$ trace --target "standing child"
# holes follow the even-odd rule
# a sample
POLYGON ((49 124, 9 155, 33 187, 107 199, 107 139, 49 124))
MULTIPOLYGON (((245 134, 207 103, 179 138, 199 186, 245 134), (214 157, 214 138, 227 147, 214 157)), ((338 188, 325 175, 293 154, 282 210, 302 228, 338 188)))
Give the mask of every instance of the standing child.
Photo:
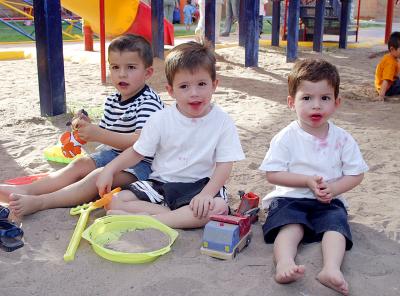
POLYGON ((377 100, 383 101, 386 96, 400 95, 400 78, 399 80, 400 72, 400 32, 393 32, 390 36, 388 43, 388 53, 384 55, 384 56, 379 63, 376 68, 375 77, 375 87, 378 94, 377 100))
POLYGON ((146 213, 173 228, 193 228, 205 226, 211 214, 228 214, 227 194, 224 185, 229 177, 234 162, 244 158, 236 128, 231 118, 220 108, 210 101, 218 83, 216 76, 216 61, 213 51, 209 46, 193 42, 189 42, 176 46, 165 59, 165 70, 168 83, 167 91, 176 101, 173 105, 155 114, 148 121, 137 142, 104 168, 97 182, 100 195, 110 191, 114 175, 126 167, 134 165, 146 156, 153 157, 152 172, 148 181, 138 181, 126 187, 129 190, 124 190, 115 195, 109 206, 108 214, 146 213))
MULTIPOLYGON (((72 206, 93 200, 97 195, 96 180, 101 168, 118 156, 120 152, 135 143, 145 122, 154 112, 163 109, 163 104, 159 97, 146 83, 153 73, 153 57, 150 44, 141 36, 125 35, 114 39, 110 44, 108 50, 108 59, 110 67, 110 75, 112 83, 119 92, 107 97, 104 107, 104 113, 99 125, 92 124, 87 117, 81 116, 73 121, 74 128, 78 130, 79 137, 88 142, 98 142, 108 146, 105 150, 77 159, 64 168, 49 175, 29 185, 13 186, 0 184, 0 200, 8 202, 14 214, 19 217, 42 210, 51 208, 72 206)), ((147 158, 118 174, 114 180, 113 186, 118 186, 138 180, 146 180, 151 172, 151 158, 147 158)))
POLYGON ((188 31, 190 30, 190 26, 193 22, 193 17, 192 19, 194 12, 195 14, 196 8, 192 5, 191 4, 191 0, 187 0, 187 4, 185 5, 183 10, 184 16, 184 23, 186 27, 187 32, 188 31))
POLYGON ((352 248, 352 237, 347 219, 346 202, 342 195, 359 184, 368 168, 363 159, 357 144, 350 134, 333 124, 329 119, 340 105, 339 88, 339 75, 335 66, 323 60, 309 59, 296 63, 288 78, 289 94, 287 101, 289 108, 297 113, 297 119, 273 137, 268 151, 259 169, 265 172, 268 181, 277 187, 263 199, 263 207, 269 211, 263 229, 265 243, 274 243, 274 259, 276 266, 275 280, 280 284, 294 282, 305 274, 305 267, 295 263, 298 244, 322 241, 323 268, 316 278, 323 284, 345 295, 349 292, 348 284, 340 270, 345 251, 352 248))

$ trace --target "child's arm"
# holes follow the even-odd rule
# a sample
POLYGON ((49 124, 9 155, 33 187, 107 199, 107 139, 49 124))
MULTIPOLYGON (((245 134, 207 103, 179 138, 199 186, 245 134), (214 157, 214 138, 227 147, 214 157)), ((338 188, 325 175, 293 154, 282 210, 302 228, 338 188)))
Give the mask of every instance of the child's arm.
POLYGON ((383 80, 381 87, 379 91, 378 98, 380 100, 384 100, 385 95, 389 87, 389 81, 387 80, 383 80))
POLYGON ((323 195, 317 195, 318 200, 325 203, 329 203, 334 197, 346 192, 352 189, 361 183, 364 177, 364 174, 360 174, 358 175, 347 175, 332 183, 322 182, 320 184, 320 191, 323 195))
POLYGON ((206 217, 209 210, 214 208, 215 202, 214 198, 220 189, 224 186, 230 175, 233 166, 233 162, 217 162, 215 170, 213 174, 210 178, 210 180, 200 193, 194 197, 191 201, 189 205, 192 211, 194 216, 200 219, 206 217))
POLYGON ((122 150, 126 149, 131 146, 136 142, 140 135, 140 131, 136 131, 135 133, 120 133, 104 129, 97 125, 91 123, 82 119, 78 121, 75 125, 78 130, 78 134, 80 138, 88 142, 98 142, 112 147, 118 149, 122 150))
POLYGON ((100 196, 111 191, 112 184, 113 182, 113 178, 116 173, 121 171, 126 168, 133 166, 140 162, 144 157, 144 156, 138 153, 131 147, 124 151, 117 157, 103 168, 97 180, 96 184, 100 196))

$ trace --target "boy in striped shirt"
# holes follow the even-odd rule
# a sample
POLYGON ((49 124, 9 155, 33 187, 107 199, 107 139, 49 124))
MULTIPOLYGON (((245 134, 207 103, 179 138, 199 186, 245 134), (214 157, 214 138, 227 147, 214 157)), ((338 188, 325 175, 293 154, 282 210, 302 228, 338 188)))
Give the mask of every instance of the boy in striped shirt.
MULTIPOLYGON (((90 201, 97 197, 96 179, 103 167, 114 159, 125 149, 132 146, 138 138, 141 130, 149 116, 159 110, 163 109, 164 105, 160 98, 145 82, 153 75, 153 57, 150 44, 141 36, 126 35, 115 38, 110 44, 108 50, 108 57, 111 80, 118 92, 106 98, 104 113, 99 125, 92 124, 90 119, 83 114, 79 114, 72 122, 73 128, 77 129, 80 138, 85 141, 102 143, 105 149, 75 160, 66 167, 47 176, 31 184, 18 186, 0 185, 0 201, 9 202, 10 208, 16 217, 21 217, 44 209, 73 206, 90 201)), ((152 158, 145 158, 140 163, 121 172, 114 178, 114 186, 119 186, 139 180, 146 180, 151 172, 151 164, 152 158)))

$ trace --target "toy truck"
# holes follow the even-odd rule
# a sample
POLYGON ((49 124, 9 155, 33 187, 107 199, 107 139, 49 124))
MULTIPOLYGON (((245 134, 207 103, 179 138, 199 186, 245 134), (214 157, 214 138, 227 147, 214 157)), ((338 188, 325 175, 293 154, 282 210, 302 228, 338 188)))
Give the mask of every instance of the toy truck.
POLYGON ((242 217, 227 215, 212 215, 209 222, 205 225, 203 236, 202 246, 200 250, 202 254, 221 259, 233 259, 242 249, 250 244, 252 236, 250 219, 247 215, 242 217))

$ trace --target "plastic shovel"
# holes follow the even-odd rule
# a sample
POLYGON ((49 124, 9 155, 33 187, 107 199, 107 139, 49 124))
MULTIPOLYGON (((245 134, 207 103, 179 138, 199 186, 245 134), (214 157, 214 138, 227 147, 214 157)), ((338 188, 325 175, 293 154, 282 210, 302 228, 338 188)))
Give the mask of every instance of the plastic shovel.
POLYGON ((114 194, 122 190, 118 187, 108 193, 103 195, 103 197, 96 201, 85 204, 75 207, 70 210, 70 215, 76 215, 80 214, 80 216, 69 244, 66 251, 64 255, 64 261, 68 262, 74 260, 74 258, 76 251, 81 239, 81 236, 86 226, 90 212, 95 209, 100 208, 106 205, 111 201, 113 194, 114 194))

